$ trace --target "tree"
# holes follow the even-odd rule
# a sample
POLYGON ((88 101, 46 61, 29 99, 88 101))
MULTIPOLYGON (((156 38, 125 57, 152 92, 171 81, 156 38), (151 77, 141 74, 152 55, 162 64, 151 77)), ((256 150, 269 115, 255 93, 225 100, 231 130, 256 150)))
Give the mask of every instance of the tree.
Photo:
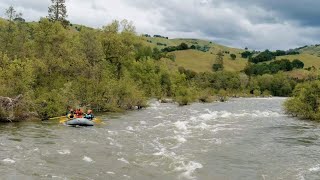
POLYGON ((9 22, 13 22, 15 19, 20 18, 22 17, 22 13, 17 13, 13 6, 10 6, 8 9, 7 8, 5 13, 7 18, 8 18, 9 22))
POLYGON ((215 62, 212 67, 213 69, 213 71, 222 71, 224 69, 223 56, 224 56, 223 52, 220 51, 217 55, 216 58, 215 62))
POLYGON ((253 53, 249 51, 246 51, 241 53, 242 58, 248 58, 252 56, 253 54, 253 53))
POLYGON ((14 52, 14 45, 15 36, 17 36, 17 27, 14 21, 18 18, 21 18, 22 14, 23 13, 17 13, 13 6, 10 6, 6 11, 5 13, 6 17, 9 22, 5 27, 3 32, 4 33, 0 34, 0 50, 2 51, 6 51, 11 58, 12 56, 12 54, 16 54, 18 52, 14 52))
POLYGON ((301 61, 297 59, 296 59, 292 61, 292 67, 297 69, 301 69, 304 68, 304 63, 301 61))
POLYGON ((60 21, 64 26, 65 27, 70 24, 69 23, 66 19, 67 17, 67 8, 66 10, 65 0, 50 0, 52 1, 52 5, 48 8, 48 18, 52 21, 60 21))
POLYGON ((238 57, 234 54, 230 54, 231 59, 234 60, 238 57))
POLYGON ((189 49, 189 46, 185 43, 181 43, 178 47, 179 50, 185 50, 189 49))

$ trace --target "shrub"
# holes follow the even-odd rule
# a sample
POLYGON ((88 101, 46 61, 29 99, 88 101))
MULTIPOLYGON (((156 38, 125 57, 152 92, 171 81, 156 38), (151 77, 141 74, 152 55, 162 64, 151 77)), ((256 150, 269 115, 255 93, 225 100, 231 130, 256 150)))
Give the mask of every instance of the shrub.
POLYGON ((320 81, 312 81, 314 82, 310 82, 298 85, 295 89, 293 94, 294 94, 292 98, 286 101, 284 107, 285 105, 286 112, 292 115, 307 119, 320 121, 320 81))

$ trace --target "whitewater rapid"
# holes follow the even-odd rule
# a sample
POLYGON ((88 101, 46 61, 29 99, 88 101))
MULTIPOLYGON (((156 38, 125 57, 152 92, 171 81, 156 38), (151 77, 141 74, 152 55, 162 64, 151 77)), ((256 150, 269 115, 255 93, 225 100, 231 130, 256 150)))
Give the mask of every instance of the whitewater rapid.
POLYGON ((200 179, 245 179, 320 179, 320 162, 318 156, 320 152, 320 142, 319 138, 320 128, 318 124, 292 118, 284 114, 282 107, 285 98, 269 98, 267 99, 234 99, 226 103, 201 104, 197 103, 190 106, 180 107, 174 104, 161 104, 156 101, 150 102, 150 107, 145 110, 130 112, 123 114, 111 114, 103 116, 105 124, 89 128, 72 128, 60 125, 55 122, 46 122, 38 123, 32 122, 15 125, 0 125, 0 179, 137 179, 141 180, 148 179, 200 179))

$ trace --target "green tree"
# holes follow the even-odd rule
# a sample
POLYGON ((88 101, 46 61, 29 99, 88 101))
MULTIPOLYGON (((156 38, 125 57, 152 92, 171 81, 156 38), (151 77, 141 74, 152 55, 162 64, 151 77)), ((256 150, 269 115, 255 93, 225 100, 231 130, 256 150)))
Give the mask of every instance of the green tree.
POLYGON ((13 6, 9 6, 9 7, 5 12, 6 17, 9 22, 6 26, 4 31, 1 37, 3 43, 3 47, 2 47, 4 51, 8 52, 9 56, 11 56, 13 49, 14 34, 16 29, 15 22, 14 24, 14 19, 23 17, 22 16, 22 13, 17 13, 13 6))
POLYGON ((223 51, 222 53, 221 51, 217 53, 216 57, 215 62, 212 67, 213 69, 213 71, 222 71, 224 68, 223 55, 224 57, 223 51))
POLYGON ((320 81, 314 81, 302 84, 301 84, 296 87, 293 94, 293 98, 290 99, 286 101, 285 106, 287 112, 295 116, 312 120, 315 120, 320 121, 320 81))
POLYGON ((234 54, 230 54, 231 59, 234 60, 238 57, 234 54))
POLYGON ((67 17, 67 11, 65 3, 65 0, 51 0, 52 4, 48 9, 48 18, 52 21, 60 21, 65 27, 70 24, 69 23, 66 19, 67 17))
POLYGON ((304 68, 304 63, 301 61, 297 59, 296 59, 292 61, 292 67, 297 69, 301 69, 304 68))

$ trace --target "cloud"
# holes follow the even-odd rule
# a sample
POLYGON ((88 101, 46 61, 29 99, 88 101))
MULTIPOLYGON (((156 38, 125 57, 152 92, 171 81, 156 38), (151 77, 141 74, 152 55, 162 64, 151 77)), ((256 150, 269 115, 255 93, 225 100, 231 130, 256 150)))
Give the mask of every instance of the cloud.
MULTIPOLYGON (((209 0, 168 0, 164 1, 152 0, 93 0, 89 1, 85 0, 67 0, 69 19, 72 23, 83 24, 94 27, 100 27, 109 23, 114 19, 127 19, 133 21, 139 33, 159 34, 173 38, 199 38, 211 40, 223 44, 242 48, 247 47, 260 50, 265 49, 287 49, 308 44, 313 44, 318 43, 320 36, 320 11, 317 9, 320 5, 320 1, 308 0, 301 1, 299 0, 209 0)), ((22 11, 26 19, 30 21, 35 20, 47 15, 47 11, 50 1, 38 0, 16 0, 12 3, 18 11, 22 11)), ((4 15, 3 10, 12 4, 10 0, 2 0, 0 3, 0 15, 4 15)))

